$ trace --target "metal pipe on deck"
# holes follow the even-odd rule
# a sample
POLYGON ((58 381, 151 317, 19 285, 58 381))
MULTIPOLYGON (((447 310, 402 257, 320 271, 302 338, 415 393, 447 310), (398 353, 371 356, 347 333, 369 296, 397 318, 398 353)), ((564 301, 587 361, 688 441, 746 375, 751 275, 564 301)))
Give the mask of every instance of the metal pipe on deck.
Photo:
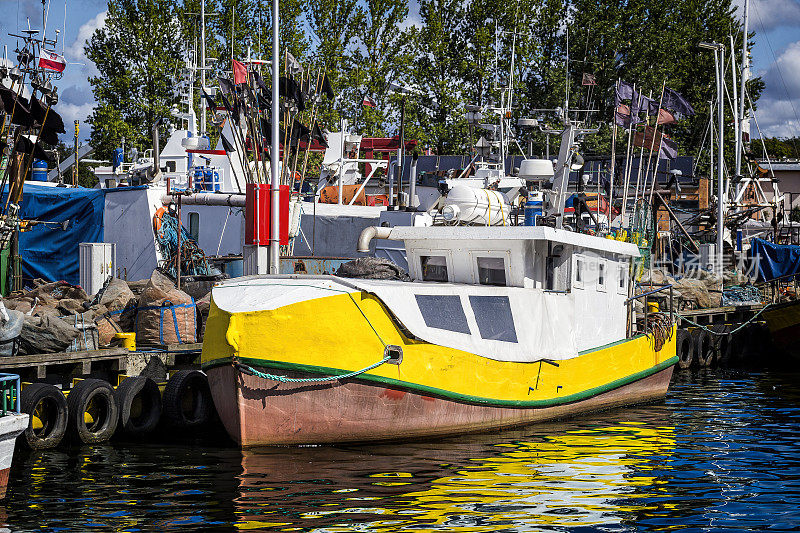
MULTIPOLYGON (((233 193, 226 194, 214 193, 212 194, 195 194, 184 196, 182 202, 186 205, 228 206, 229 207, 245 207, 245 194, 233 193)), ((164 205, 177 201, 176 195, 164 194, 160 199, 164 205)))
POLYGON ((379 226, 371 226, 364 229, 359 236, 357 250, 359 252, 363 252, 368 253, 370 250, 370 243, 373 238, 384 239, 391 239, 392 228, 379 226))

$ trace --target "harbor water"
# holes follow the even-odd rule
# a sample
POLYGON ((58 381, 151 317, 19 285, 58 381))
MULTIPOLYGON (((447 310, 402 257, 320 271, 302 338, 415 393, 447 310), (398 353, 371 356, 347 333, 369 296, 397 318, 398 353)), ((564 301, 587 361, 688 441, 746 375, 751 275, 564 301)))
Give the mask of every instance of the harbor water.
POLYGON ((591 415, 574 420, 507 431, 424 442, 353 446, 284 448, 240 452, 222 438, 164 444, 119 443, 35 453, 16 454, 6 501, 0 503, 0 520, 9 531, 237 531, 592 531, 646 531, 685 527, 706 530, 786 530, 800 526, 800 374, 709 370, 676 373, 666 402, 591 415))

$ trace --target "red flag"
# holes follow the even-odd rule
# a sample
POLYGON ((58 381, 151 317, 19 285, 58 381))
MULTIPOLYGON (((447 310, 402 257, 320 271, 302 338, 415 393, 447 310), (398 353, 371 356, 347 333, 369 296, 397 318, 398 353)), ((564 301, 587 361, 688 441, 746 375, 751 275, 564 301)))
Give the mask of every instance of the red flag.
POLYGON ((363 100, 362 101, 362 106, 373 108, 374 108, 376 107, 376 103, 368 96, 364 96, 363 100))
POLYGON ((247 82, 247 67, 242 63, 236 60, 232 60, 232 67, 234 80, 234 84, 238 85, 247 82))
POLYGON ((675 117, 672 113, 667 110, 663 109, 659 109, 659 112, 657 122, 659 125, 676 123, 677 121, 675 117))
POLYGON ((66 64, 64 57, 53 51, 42 49, 40 54, 39 67, 44 69, 56 71, 60 73, 64 71, 66 64))

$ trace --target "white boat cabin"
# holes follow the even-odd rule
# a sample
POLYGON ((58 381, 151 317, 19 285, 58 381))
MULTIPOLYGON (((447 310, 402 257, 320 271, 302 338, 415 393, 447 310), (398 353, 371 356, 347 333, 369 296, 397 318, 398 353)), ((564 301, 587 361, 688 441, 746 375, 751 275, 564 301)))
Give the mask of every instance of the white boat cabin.
MULTIPOLYGON (((486 227, 474 226, 434 226, 425 228, 405 227, 391 228, 389 238, 404 241, 408 256, 409 274, 414 279, 413 292, 417 295, 430 292, 458 295, 460 300, 451 302, 450 318, 438 324, 439 329, 451 329, 463 321, 461 332, 488 340, 515 340, 530 336, 530 330, 538 330, 536 345, 546 336, 551 338, 550 350, 559 344, 567 349, 557 335, 572 336, 571 349, 555 350, 565 355, 615 342, 626 337, 626 301, 629 295, 633 259, 639 256, 638 248, 630 243, 541 226, 486 227), (477 298, 478 294, 494 297, 490 309, 477 298), (512 330, 499 330, 496 324, 505 320, 512 330), (465 321, 451 318, 465 316, 465 321)), ((433 315, 426 317, 425 300, 417 297, 420 312, 428 328, 437 328, 437 320, 433 315)), ((440 298, 427 302, 438 307, 447 304, 440 298)))

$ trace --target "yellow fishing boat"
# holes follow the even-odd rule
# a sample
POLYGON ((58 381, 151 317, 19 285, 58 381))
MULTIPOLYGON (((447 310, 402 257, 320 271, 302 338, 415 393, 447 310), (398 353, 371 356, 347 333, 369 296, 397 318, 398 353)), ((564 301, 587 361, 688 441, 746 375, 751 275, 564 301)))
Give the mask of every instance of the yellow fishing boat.
POLYGON ((336 276, 255 276, 231 280, 213 288, 211 310, 206 325, 202 361, 219 415, 231 437, 243 446, 323 443, 421 438, 520 425, 664 398, 676 359, 673 322, 659 314, 644 331, 635 332, 631 319, 632 265, 640 250, 630 243, 541 226, 435 226, 423 227, 368 228, 363 232, 359 248, 366 249, 372 237, 404 241, 412 281, 341 278, 336 276))

